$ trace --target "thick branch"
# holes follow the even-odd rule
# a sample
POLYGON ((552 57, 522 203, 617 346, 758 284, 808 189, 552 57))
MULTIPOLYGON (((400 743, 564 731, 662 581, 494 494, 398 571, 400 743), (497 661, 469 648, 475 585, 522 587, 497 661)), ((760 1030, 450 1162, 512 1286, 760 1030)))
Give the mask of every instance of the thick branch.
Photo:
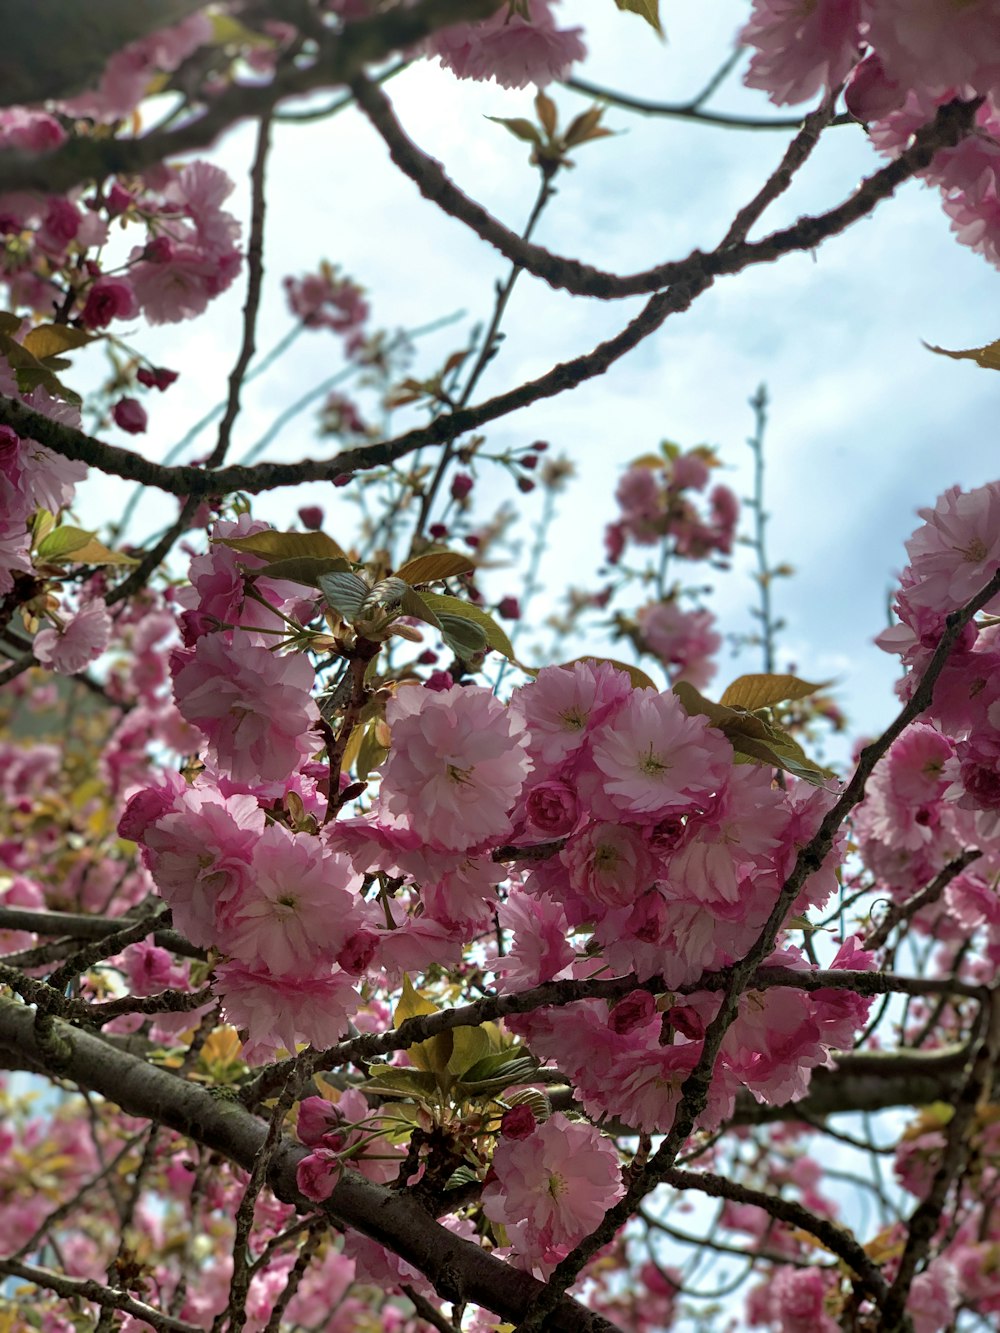
MULTIPOLYGON (((446 1301, 472 1300, 512 1323, 521 1319, 542 1286, 532 1275, 512 1268, 439 1225, 414 1199, 373 1184, 354 1171, 345 1171, 324 1211, 333 1222, 354 1228, 382 1244, 422 1271, 446 1301)), ((128 1114, 164 1124, 250 1172, 265 1141, 266 1126, 242 1107, 120 1051, 96 1037, 54 1019, 60 1041, 68 1047, 58 1076, 106 1097, 128 1114)), ((25 1006, 0 997, 0 1045, 42 1068, 46 1062, 36 1038, 34 1014, 25 1006)), ((268 1175, 268 1184, 277 1197, 307 1212, 313 1207, 296 1191, 295 1170, 306 1150, 284 1138, 275 1152, 268 1175)), ((617 1333, 614 1325, 568 1298, 561 1299, 551 1318, 552 1333, 617 1333)))

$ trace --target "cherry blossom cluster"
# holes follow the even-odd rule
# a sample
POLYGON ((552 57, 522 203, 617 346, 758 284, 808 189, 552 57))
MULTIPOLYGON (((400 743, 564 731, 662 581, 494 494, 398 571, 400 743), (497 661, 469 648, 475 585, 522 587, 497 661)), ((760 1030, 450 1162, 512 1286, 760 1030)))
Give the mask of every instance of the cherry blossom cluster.
POLYGON ((956 99, 981 101, 975 117, 976 129, 957 146, 938 155, 923 177, 941 190, 943 205, 958 239, 1000 266, 1000 10, 994 0, 974 0, 957 6, 930 0, 821 0, 808 6, 790 5, 784 0, 755 0, 751 19, 742 32, 742 41, 755 50, 746 78, 748 86, 764 89, 777 104, 802 102, 823 89, 834 90, 847 80, 847 108, 866 125, 876 147, 892 155, 903 149, 915 131, 932 120, 937 108, 956 99))

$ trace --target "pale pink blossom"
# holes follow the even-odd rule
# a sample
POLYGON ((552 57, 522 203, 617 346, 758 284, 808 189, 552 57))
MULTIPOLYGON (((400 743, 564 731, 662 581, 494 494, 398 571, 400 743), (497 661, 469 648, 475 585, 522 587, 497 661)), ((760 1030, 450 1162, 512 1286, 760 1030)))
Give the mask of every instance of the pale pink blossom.
POLYGON ((197 13, 176 24, 129 44, 110 57, 97 88, 63 102, 62 107, 69 115, 111 121, 128 118, 146 94, 157 71, 172 72, 197 48, 212 38, 212 24, 205 14, 197 13))
POLYGON ((937 1333, 952 1326, 960 1300, 967 1295, 954 1264, 948 1256, 938 1255, 928 1264, 927 1268, 913 1279, 906 1308, 913 1322, 914 1333, 937 1333))
POLYGON ((38 631, 33 642, 33 650, 38 661, 63 675, 72 675, 82 671, 105 651, 109 645, 113 626, 112 619, 102 599, 94 598, 84 603, 77 613, 67 620, 61 629, 45 628, 38 631))
POLYGON ((310 692, 314 678, 314 669, 305 654, 279 655, 240 636, 239 642, 230 642, 220 633, 201 636, 193 649, 178 657, 180 664, 173 681, 177 705, 184 718, 199 728, 208 741, 212 758, 238 782, 279 781, 288 777, 313 748, 309 732, 319 713, 310 692))
POLYGON ((754 0, 753 14, 740 35, 740 41, 756 49, 745 79, 747 86, 766 90, 775 104, 797 103, 810 98, 822 88, 829 90, 841 84, 860 56, 860 0, 754 0))
POLYGON ((277 977, 234 960, 216 967, 216 985, 226 1020, 247 1033, 244 1043, 244 1055, 252 1064, 273 1058, 281 1048, 293 1054, 299 1041, 321 1048, 335 1044, 343 1035, 360 1002, 350 978, 341 971, 323 968, 313 973, 298 973, 277 977))
POLYGON ((586 54, 580 28, 561 29, 557 27, 549 0, 527 0, 524 13, 505 6, 490 18, 480 23, 454 25, 436 32, 427 42, 428 54, 440 57, 441 64, 459 77, 480 80, 494 79, 502 87, 523 88, 533 84, 539 87, 566 77, 572 64, 584 58, 586 54))
POLYGON ((511 705, 523 716, 529 731, 529 750, 537 769, 557 767, 583 747, 596 726, 613 716, 632 694, 632 686, 627 675, 608 662, 584 659, 565 667, 543 668, 532 683, 515 691, 511 705))
MULTIPOLYGON (((1000 482, 992 482, 967 493, 953 486, 942 494, 934 507, 917 511, 925 521, 906 543, 913 583, 906 591, 911 604, 946 612, 959 608, 985 586, 1000 566, 1000 482)), ((985 609, 994 614, 1000 609, 999 595, 992 599, 985 609)))
POLYGON ((519 713, 505 707, 486 688, 457 686, 441 692, 403 688, 387 706, 386 718, 391 730, 391 752, 383 770, 380 805, 384 811, 418 832, 428 845, 447 850, 466 849, 505 835, 509 827, 508 813, 517 798, 529 768, 523 722, 519 713))
POLYGON ((495 962, 494 969, 502 976, 504 989, 526 989, 556 978, 574 961, 575 951, 568 941, 569 925, 563 907, 547 895, 530 895, 520 890, 512 890, 498 914, 499 923, 504 930, 513 931, 513 942, 506 954, 495 962))
POLYGON ((867 40, 880 56, 888 76, 903 86, 939 93, 949 89, 965 87, 982 95, 1000 90, 1000 20, 996 0, 963 0, 958 5, 949 0, 863 0, 862 16, 867 25, 867 40))
POLYGON ((482 1192, 483 1209, 490 1220, 510 1227, 524 1225, 518 1236, 530 1253, 559 1244, 571 1246, 595 1229, 607 1211, 624 1193, 617 1150, 592 1124, 571 1121, 558 1111, 525 1138, 501 1138, 494 1153, 492 1167, 496 1179, 487 1183, 482 1192))
POLYGON ((237 897, 248 880, 255 847, 265 828, 264 813, 251 796, 223 796, 216 789, 192 787, 173 798, 169 811, 143 829, 134 796, 126 814, 136 815, 128 824, 129 831, 142 838, 146 853, 145 860, 160 893, 171 908, 175 925, 192 943, 206 947, 215 943, 218 933, 216 909, 220 900, 237 897))
POLYGON ((803 1268, 779 1267, 772 1277, 768 1294, 771 1317, 780 1333, 838 1333, 840 1325, 826 1310, 825 1297, 837 1278, 815 1267, 803 1268))
POLYGON ((700 716, 690 717, 674 694, 659 694, 649 689, 635 692, 612 722, 599 728, 593 739, 594 761, 605 777, 604 789, 611 802, 626 815, 647 819, 703 807, 714 792, 721 788, 732 762, 730 744, 700 716))

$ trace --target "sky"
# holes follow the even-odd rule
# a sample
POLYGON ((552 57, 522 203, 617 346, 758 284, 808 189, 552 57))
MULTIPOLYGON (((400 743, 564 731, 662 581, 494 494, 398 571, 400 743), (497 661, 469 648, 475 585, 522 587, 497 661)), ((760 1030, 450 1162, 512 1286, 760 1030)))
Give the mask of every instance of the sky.
MULTIPOLYGON (((766 382, 772 403, 766 447, 770 556, 797 570, 777 587, 777 611, 787 621, 778 658, 811 679, 832 679, 856 732, 873 733, 891 720, 896 663, 873 647, 917 512, 951 484, 972 488, 1000 475, 996 436, 1000 375, 928 353, 921 340, 951 348, 979 346, 1000 337, 1000 274, 953 239, 935 193, 913 182, 869 219, 817 250, 724 279, 603 376, 489 427, 491 452, 544 439, 575 462, 579 480, 561 497, 539 610, 554 605, 568 582, 598 588, 601 534, 614 513, 613 491, 623 466, 664 439, 716 447, 726 467, 719 477, 743 495, 750 489, 750 395, 766 382)), ((271 160, 265 297, 259 345, 267 349, 291 328, 280 278, 313 270, 325 257, 367 288, 374 326, 415 328, 460 311, 463 319, 419 343, 413 373, 431 373, 491 312, 494 284, 507 273, 506 261, 424 199, 395 169, 368 122, 351 110, 324 122, 278 126, 271 160)), ((778 162, 791 133, 726 130, 610 108, 603 121, 616 135, 578 150, 534 238, 545 247, 625 273, 713 244, 778 162)), ((525 146, 486 116, 532 116, 532 94, 459 80, 421 61, 386 86, 406 131, 465 189, 511 227, 523 226, 538 186, 525 146)), ((663 8, 666 41, 608 0, 563 0, 559 20, 584 26, 591 58, 577 71, 591 82, 639 98, 674 101, 692 97, 725 58, 750 5, 733 0, 663 8)), ((631 319, 642 301, 599 303, 553 291, 523 277, 508 309, 503 347, 481 382, 476 399, 488 398, 592 347, 631 319)), ((182 373, 168 394, 149 403, 152 427, 137 447, 158 459, 218 400, 240 341, 241 281, 200 320, 136 338, 149 357, 182 373)), ((755 237, 840 201, 881 162, 858 126, 830 130, 791 191, 768 212, 755 237)), ((339 367, 339 350, 331 334, 307 333, 248 390, 231 457, 237 461, 286 407, 339 367)), ((313 486, 256 500, 255 514, 288 527, 303 501, 324 505, 332 535, 350 540, 352 515, 333 488, 313 486)), ((747 631, 754 593, 744 553, 710 599, 723 631, 747 631)), ((245 216, 253 133, 246 125, 229 134, 212 155, 238 182, 231 206, 245 216)), ((77 513, 91 525, 120 513, 129 487, 100 477, 82 488, 77 513)), ((266 456, 291 460, 328 450, 305 412, 274 441, 266 456)), ((744 62, 710 103, 717 110, 788 116, 740 85, 744 62)), ((541 511, 541 495, 522 497, 500 476, 489 496, 509 496, 522 510, 526 540, 541 511)), ((139 510, 132 537, 156 529, 174 504, 155 494, 139 510)), ((574 91, 550 86, 563 123, 590 103, 574 91)), ((749 653, 722 664, 714 688, 760 663, 749 653)), ((498 596, 518 590, 512 570, 487 585, 498 596)), ((111 429, 105 438, 136 447, 138 442, 111 429)), ((209 434, 187 456, 206 452, 209 434)))

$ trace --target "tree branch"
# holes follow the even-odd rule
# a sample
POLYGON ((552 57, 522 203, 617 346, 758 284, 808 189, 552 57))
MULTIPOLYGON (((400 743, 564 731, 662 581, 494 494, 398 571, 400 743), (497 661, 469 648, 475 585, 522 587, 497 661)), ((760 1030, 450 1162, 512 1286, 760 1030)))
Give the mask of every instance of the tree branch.
MULTIPOLYGON (((413 1198, 371 1183, 357 1172, 345 1171, 323 1212, 333 1223, 354 1228, 390 1249, 425 1274, 445 1301, 472 1300, 511 1323, 520 1320, 543 1285, 527 1273, 513 1268, 439 1225, 413 1198)), ((237 1104, 123 1052, 99 1038, 54 1019, 58 1039, 68 1047, 58 1076, 100 1094, 130 1115, 157 1121, 218 1153, 250 1172, 265 1141, 267 1126, 237 1104)), ((45 1053, 38 1043, 32 1010, 14 1001, 0 998, 0 1045, 44 1069, 45 1053)), ((295 1168, 307 1150, 283 1137, 272 1159, 266 1182, 278 1198, 308 1213, 314 1207, 296 1191, 295 1168)), ((611 1322, 564 1296, 552 1311, 552 1333, 621 1333, 611 1322)), ((173 1325, 189 1333, 187 1325, 173 1325)))

